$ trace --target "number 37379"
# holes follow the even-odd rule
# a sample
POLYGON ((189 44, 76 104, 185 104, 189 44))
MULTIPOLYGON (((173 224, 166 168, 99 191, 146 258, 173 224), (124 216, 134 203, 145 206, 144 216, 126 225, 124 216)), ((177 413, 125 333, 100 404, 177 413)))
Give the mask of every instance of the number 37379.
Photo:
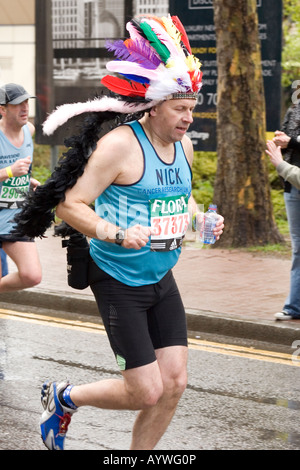
POLYGON ((162 236, 166 237, 171 236, 179 236, 185 234, 187 230, 189 223, 189 213, 175 215, 169 216, 155 217, 151 219, 152 236, 158 237, 162 236))

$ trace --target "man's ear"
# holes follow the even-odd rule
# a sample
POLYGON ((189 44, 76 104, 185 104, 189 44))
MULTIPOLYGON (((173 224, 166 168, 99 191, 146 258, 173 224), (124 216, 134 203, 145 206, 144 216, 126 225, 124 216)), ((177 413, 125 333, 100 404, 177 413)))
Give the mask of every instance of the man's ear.
POLYGON ((149 116, 155 116, 157 113, 157 107, 156 105, 152 107, 149 112, 149 116))

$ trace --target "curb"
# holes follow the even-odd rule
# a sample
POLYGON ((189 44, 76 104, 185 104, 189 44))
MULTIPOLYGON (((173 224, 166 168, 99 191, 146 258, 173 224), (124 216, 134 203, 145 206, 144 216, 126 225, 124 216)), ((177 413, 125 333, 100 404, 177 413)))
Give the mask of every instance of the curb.
POLYGON ((226 316, 212 312, 205 312, 196 310, 186 309, 188 328, 192 331, 199 331, 224 336, 276 344, 291 347, 293 342, 300 339, 300 323, 296 322, 287 324, 286 322, 266 321, 261 320, 257 321, 250 320, 231 317, 226 316))
POLYGON ((60 293, 48 290, 29 289, 27 290, 17 291, 9 293, 5 293, 1 294, 1 301, 6 303, 46 309, 51 310, 63 311, 78 314, 85 314, 95 316, 99 316, 98 308, 92 296, 82 295, 74 293, 70 294, 65 292, 60 293))
MULTIPOLYGON (((256 321, 231 317, 219 313, 204 311, 193 309, 186 309, 187 323, 188 330, 194 332, 215 334, 221 336, 232 337, 269 343, 291 346, 293 342, 300 339, 300 323, 296 322, 289 322, 261 321, 256 321)), ((1 301, 10 304, 19 305, 63 312, 93 316, 100 318, 97 306, 94 297, 80 294, 63 292, 61 293, 45 290, 37 289, 31 289, 9 293, 5 293, 1 294, 1 301)))

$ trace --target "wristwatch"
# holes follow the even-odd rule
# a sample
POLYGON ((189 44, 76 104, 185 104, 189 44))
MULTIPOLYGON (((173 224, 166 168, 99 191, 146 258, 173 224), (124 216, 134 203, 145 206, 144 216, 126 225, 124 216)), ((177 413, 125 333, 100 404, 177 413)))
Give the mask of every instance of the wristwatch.
POLYGON ((116 234, 115 237, 115 242, 117 245, 121 246, 125 238, 125 230, 123 229, 119 229, 116 234))

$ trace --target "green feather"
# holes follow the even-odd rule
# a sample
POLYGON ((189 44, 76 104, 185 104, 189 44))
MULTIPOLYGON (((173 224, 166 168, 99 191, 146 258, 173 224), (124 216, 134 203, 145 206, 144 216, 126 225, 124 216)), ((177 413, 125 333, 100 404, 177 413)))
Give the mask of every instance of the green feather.
POLYGON ((140 27, 149 41, 151 45, 156 51, 159 55, 161 59, 165 64, 170 57, 170 53, 167 47, 158 39, 157 35, 153 32, 151 27, 148 23, 144 22, 140 22, 140 27))

